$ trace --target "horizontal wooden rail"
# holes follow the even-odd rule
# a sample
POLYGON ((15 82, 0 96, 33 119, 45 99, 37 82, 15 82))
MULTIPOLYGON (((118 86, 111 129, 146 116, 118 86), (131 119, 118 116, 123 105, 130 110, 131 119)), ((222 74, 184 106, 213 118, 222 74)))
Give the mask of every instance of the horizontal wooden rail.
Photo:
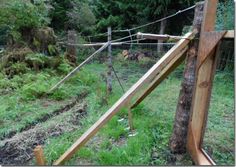
POLYGON ((179 40, 185 38, 181 36, 176 36, 164 34, 165 35, 161 34, 156 34, 144 33, 138 32, 137 34, 137 38, 141 39, 143 38, 147 39, 160 40, 166 41, 170 39, 173 40, 179 40))
MULTIPOLYGON (((142 87, 146 84, 150 83, 156 75, 162 71, 171 61, 173 59, 188 45, 190 41, 185 39, 181 39, 178 43, 169 50, 155 65, 144 75, 119 99, 105 114, 100 117, 98 121, 89 128, 72 146, 53 164, 55 165, 59 165, 63 163, 67 160, 71 158, 76 151, 81 147, 101 129, 103 125, 107 123, 120 109, 126 105, 137 92, 141 90, 142 87)), ((194 38, 195 34, 194 32, 189 32, 183 37, 188 38, 194 38)))
POLYGON ((227 38, 225 39, 230 38, 234 38, 234 30, 228 30, 224 36, 223 38, 227 38))

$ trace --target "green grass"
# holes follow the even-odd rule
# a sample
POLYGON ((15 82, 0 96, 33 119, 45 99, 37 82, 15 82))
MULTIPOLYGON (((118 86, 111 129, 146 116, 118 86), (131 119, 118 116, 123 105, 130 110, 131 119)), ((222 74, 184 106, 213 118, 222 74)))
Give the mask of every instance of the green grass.
MULTIPOLYGON (((86 66, 77 75, 72 78, 54 93, 48 96, 43 95, 49 88, 63 77, 52 70, 45 70, 39 73, 30 72, 12 80, 8 80, 1 76, 0 85, 0 89, 6 89, 7 85, 11 86, 11 92, 1 96, 0 121, 0 136, 12 130, 21 129, 39 117, 58 108, 63 99, 64 103, 73 97, 85 90, 89 92, 85 100, 87 104, 86 117, 80 120, 80 128, 72 132, 64 133, 60 136, 48 138, 44 146, 44 153, 48 164, 52 164, 56 160, 104 113, 122 96, 123 92, 115 78, 113 80, 113 92, 110 96, 106 96, 106 92, 105 77, 107 68, 105 64, 99 64, 96 61, 86 66), (45 100, 50 102, 50 106, 44 107, 45 100)), ((134 126, 137 135, 133 137, 129 137, 129 131, 125 130, 128 126, 128 118, 127 109, 124 108, 115 116, 100 130, 98 134, 94 137, 74 155, 72 159, 66 162, 66 165, 88 164, 93 165, 167 165, 171 163, 172 159, 172 155, 169 150, 168 143, 171 136, 181 81, 181 68, 177 70, 146 98, 138 107, 132 110, 134 126), (118 122, 122 117, 124 121, 118 122)), ((209 118, 205 144, 213 148, 213 157, 219 165, 223 164, 234 165, 234 153, 223 148, 222 144, 231 150, 234 145, 234 123, 233 80, 223 73, 217 75, 214 83, 211 107, 209 113, 209 118), (224 78, 228 82, 221 82, 224 78)), ((122 83, 126 90, 136 82, 149 68, 142 66, 135 62, 121 62, 116 61, 114 67, 122 83)), ((187 153, 182 160, 177 160, 176 164, 181 165, 193 165, 187 153)))
POLYGON ((235 125, 234 114, 234 83, 232 82, 233 78, 229 75, 224 73, 218 73, 215 78, 211 100, 210 108, 209 111, 208 122, 205 135, 204 142, 204 147, 208 153, 212 156, 213 160, 217 162, 215 164, 226 165, 230 164, 233 165, 235 161, 234 157, 235 139, 235 134, 234 129, 235 125))

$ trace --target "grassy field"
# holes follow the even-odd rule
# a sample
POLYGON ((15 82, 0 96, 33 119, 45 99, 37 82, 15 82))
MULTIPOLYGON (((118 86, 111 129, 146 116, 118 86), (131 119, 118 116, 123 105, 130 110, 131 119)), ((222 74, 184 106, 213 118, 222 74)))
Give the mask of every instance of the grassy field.
MULTIPOLYGON (((46 69, 41 72, 29 72, 20 76, 16 75, 13 79, 7 79, 2 74, 0 77, 0 100, 2 101, 0 109, 0 136, 1 140, 0 144, 2 160, 1 164, 8 162, 8 164, 34 164, 34 159, 32 159, 32 150, 36 144, 43 144, 44 152, 48 164, 52 164, 63 153, 104 113, 111 107, 113 103, 121 97, 123 93, 116 80, 113 80, 113 92, 110 96, 106 96, 106 86, 105 82, 106 66, 95 61, 88 65, 79 73, 50 95, 45 95, 45 92, 63 76, 55 71, 46 69), (14 157, 5 157, 4 153, 8 154, 11 153, 10 148, 18 154, 14 157), (15 149, 16 144, 23 145, 24 152, 21 147, 15 149), (65 107, 68 103, 74 104, 66 108, 65 107), (26 144, 24 136, 27 136, 27 144, 26 144)), ((175 156, 171 154, 168 148, 168 144, 172 131, 175 112, 180 88, 182 67, 169 77, 149 96, 136 108, 132 110, 134 126, 136 135, 132 137, 129 137, 127 108, 123 108, 106 126, 81 149, 65 164, 70 165, 192 165, 191 158, 187 155, 179 155, 175 156)), ((207 129, 204 141, 204 147, 210 153, 218 165, 234 165, 234 115, 233 78, 224 73, 217 73, 214 83, 211 105, 210 109, 207 129)), ((114 68, 116 69, 122 83, 126 91, 133 84, 148 70, 149 66, 135 62, 116 61, 114 68)))

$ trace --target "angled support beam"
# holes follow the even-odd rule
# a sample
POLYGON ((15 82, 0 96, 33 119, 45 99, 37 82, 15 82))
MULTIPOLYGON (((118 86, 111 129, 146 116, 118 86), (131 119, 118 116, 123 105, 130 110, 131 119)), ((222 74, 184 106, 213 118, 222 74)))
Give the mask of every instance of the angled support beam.
POLYGON ((69 73, 61 80, 50 89, 48 93, 51 93, 52 92, 65 82, 67 80, 75 74, 86 64, 90 61, 91 61, 94 56, 104 50, 110 43, 108 42, 106 43, 91 55, 78 66, 75 68, 69 73))
MULTIPOLYGON (((181 39, 178 43, 167 52, 153 67, 134 84, 117 102, 103 115, 99 118, 99 120, 88 129, 71 147, 54 163, 54 165, 58 165, 62 164, 67 160, 71 158, 78 149, 85 145, 87 141, 91 138, 109 121, 121 108, 125 106, 130 99, 146 84, 150 83, 151 80, 159 73, 163 70, 165 66, 169 64, 173 58, 175 58, 177 53, 178 53, 182 50, 189 44, 190 40, 185 39, 181 39)), ((193 32, 189 32, 191 33, 188 33, 183 37, 191 39, 194 38, 195 33, 193 32)))

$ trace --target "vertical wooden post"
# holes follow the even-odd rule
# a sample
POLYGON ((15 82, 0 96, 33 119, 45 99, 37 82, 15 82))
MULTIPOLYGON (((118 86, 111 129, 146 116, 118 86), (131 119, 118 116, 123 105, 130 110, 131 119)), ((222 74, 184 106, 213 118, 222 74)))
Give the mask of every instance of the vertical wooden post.
POLYGON ((75 65, 77 61, 77 49, 75 45, 76 43, 77 45, 77 38, 76 31, 74 30, 69 30, 68 33, 68 41, 67 48, 66 57, 70 63, 73 63, 71 64, 75 65))
POLYGON ((220 38, 219 33, 215 33, 210 31, 214 31, 216 14, 217 4, 218 0, 206 0, 204 8, 204 17, 202 25, 201 30, 199 45, 199 50, 197 60, 197 64, 195 85, 192 103, 191 110, 191 117, 188 130, 188 139, 187 144, 188 150, 191 156, 197 165, 214 165, 213 161, 206 156, 202 150, 202 143, 205 129, 207 121, 208 110, 210 101, 211 92, 215 69, 216 63, 216 49, 215 45, 219 42, 217 42, 220 38))
POLYGON ((108 50, 108 65, 107 80, 107 94, 110 94, 112 91, 112 50, 111 46, 112 48, 111 43, 111 27, 108 27, 108 43, 109 41, 108 50))
POLYGON ((35 147, 37 148, 34 149, 34 153, 36 161, 36 164, 39 165, 45 165, 45 158, 44 158, 42 146, 39 145, 35 147))
POLYGON ((134 129, 132 115, 131 106, 131 102, 130 104, 131 99, 129 99, 128 103, 127 101, 128 113, 128 121, 131 133, 132 131, 133 133, 134 129))
MULTIPOLYGON (((187 56, 186 61, 182 84, 181 83, 181 88, 179 96, 178 103, 175 116, 175 120, 174 124, 173 131, 170 141, 170 146, 171 152, 176 153, 186 153, 187 136, 190 113, 192 98, 194 88, 195 74, 197 58, 199 41, 195 39, 190 44, 189 48, 187 52, 187 56)), ((193 31, 197 32, 195 36, 198 39, 200 35, 201 26, 203 18, 203 14, 204 2, 200 2, 196 4, 193 25, 193 31)))

